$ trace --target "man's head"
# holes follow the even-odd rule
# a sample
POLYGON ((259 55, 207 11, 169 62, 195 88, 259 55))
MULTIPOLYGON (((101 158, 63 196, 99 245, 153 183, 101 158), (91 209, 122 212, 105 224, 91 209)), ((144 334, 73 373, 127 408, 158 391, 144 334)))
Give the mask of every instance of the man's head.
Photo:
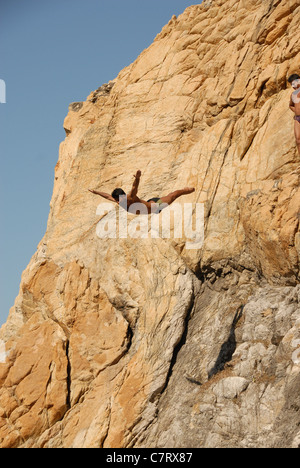
POLYGON ((300 76, 297 74, 292 74, 288 79, 288 81, 294 89, 298 89, 300 86, 300 76))
POLYGON ((121 197, 126 196, 126 193, 122 190, 124 189, 118 188, 117 188, 111 193, 113 194, 111 194, 114 199, 118 202, 119 202, 121 197))

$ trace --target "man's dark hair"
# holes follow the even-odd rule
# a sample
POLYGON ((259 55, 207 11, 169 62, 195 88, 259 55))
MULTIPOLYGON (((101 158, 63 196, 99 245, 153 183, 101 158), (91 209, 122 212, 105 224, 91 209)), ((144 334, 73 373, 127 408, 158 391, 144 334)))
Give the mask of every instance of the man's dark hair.
POLYGON ((288 82, 291 83, 295 80, 300 79, 300 76, 297 74, 293 74, 288 78, 288 82))
POLYGON ((117 201, 119 201, 119 197, 127 194, 123 191, 124 190, 120 188, 116 188, 112 193, 113 194, 111 194, 113 198, 117 201))

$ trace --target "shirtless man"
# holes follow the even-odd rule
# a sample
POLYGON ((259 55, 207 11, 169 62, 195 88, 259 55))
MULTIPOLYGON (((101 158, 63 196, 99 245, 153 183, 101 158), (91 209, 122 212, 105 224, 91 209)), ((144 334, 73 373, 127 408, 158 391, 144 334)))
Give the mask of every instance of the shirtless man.
POLYGON ((135 203, 140 203, 146 206, 148 214, 155 213, 159 213, 162 209, 171 204, 178 198, 183 195, 186 195, 194 192, 196 190, 193 188, 187 187, 183 189, 175 191, 171 193, 166 196, 159 198, 152 198, 147 201, 140 199, 137 195, 138 190, 141 176, 141 172, 139 169, 134 177, 133 185, 131 190, 127 195, 121 188, 117 188, 113 191, 111 195, 106 193, 95 190, 89 189, 91 193, 98 195, 108 200, 118 204, 128 211, 131 205, 135 203))
POLYGON ((289 84, 290 83, 294 90, 291 96, 290 103, 290 108, 294 113, 295 114, 294 119, 295 120, 294 124, 294 128, 297 148, 300 156, 300 76, 296 74, 292 74, 288 79, 289 84))

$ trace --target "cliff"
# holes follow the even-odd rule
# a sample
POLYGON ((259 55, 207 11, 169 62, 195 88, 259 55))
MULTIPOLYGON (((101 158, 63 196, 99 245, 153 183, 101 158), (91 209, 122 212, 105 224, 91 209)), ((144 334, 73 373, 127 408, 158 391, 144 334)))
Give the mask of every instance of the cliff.
POLYGON ((287 76, 300 70, 300 9, 298 0, 211 0, 188 8, 179 18, 173 17, 149 47, 115 79, 90 94, 85 102, 72 103, 64 123, 66 137, 60 146, 47 230, 22 277, 19 294, 0 335, 0 446, 12 448, 175 447, 298 447, 300 443, 300 316, 299 255, 300 158, 295 143, 287 76), (96 234, 100 216, 95 212, 101 200, 88 192, 89 187, 110 192, 117 186, 129 190, 135 170, 142 169, 140 196, 147 199, 190 185, 197 190, 177 202, 204 206, 204 242, 190 249, 187 238, 142 238, 109 236, 111 213, 101 216, 108 226, 106 239, 96 234))

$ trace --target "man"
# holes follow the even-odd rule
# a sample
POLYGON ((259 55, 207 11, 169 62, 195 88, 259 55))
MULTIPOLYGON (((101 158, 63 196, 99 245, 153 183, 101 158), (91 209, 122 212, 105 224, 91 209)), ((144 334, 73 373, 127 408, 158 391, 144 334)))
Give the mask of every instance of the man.
POLYGON ((294 90, 291 96, 289 108, 295 113, 294 120, 294 127, 296 143, 298 150, 300 156, 300 76, 297 74, 293 74, 288 78, 288 82, 290 83, 294 90))
POLYGON ((120 187, 114 190, 111 195, 106 193, 95 190, 89 189, 91 193, 98 195, 108 200, 118 204, 128 211, 131 205, 138 203, 142 204, 146 207, 148 214, 155 213, 159 213, 162 209, 171 204, 178 198, 183 195, 186 195, 194 192, 196 190, 193 188, 187 187, 183 189, 175 191, 171 193, 166 196, 159 198, 152 198, 147 201, 140 199, 137 195, 141 176, 141 172, 139 169, 134 177, 133 185, 131 190, 127 195, 120 187))

